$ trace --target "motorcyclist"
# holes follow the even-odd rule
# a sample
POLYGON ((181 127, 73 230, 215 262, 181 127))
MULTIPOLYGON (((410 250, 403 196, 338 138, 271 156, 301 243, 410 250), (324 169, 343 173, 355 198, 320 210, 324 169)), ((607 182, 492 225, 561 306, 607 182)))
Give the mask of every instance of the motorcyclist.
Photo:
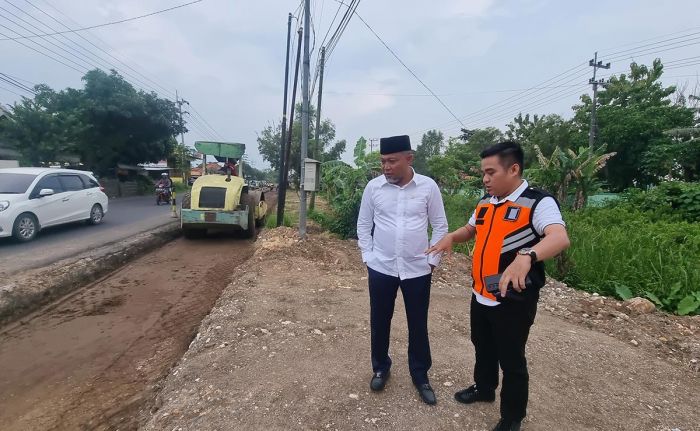
POLYGON ((168 189, 168 192, 170 192, 172 188, 172 181, 169 177, 168 173, 165 172, 161 174, 161 177, 157 185, 158 188, 164 188, 168 189))
POLYGON ((158 190, 156 190, 159 195, 158 204, 161 200, 160 189, 164 190, 163 191, 163 200, 167 203, 172 195, 172 189, 173 185, 172 181, 169 177, 168 173, 164 172, 159 180, 156 186, 158 190))

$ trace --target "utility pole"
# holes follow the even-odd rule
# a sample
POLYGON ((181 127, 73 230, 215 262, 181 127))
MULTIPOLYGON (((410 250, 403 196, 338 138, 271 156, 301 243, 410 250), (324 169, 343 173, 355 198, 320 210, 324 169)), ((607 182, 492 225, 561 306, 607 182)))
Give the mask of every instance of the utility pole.
MULTIPOLYGON (((321 111, 322 97, 325 61, 325 47, 321 47, 319 81, 319 90, 318 95, 316 124, 315 133, 314 150, 311 157, 319 160, 322 153, 323 148, 319 146, 320 129, 321 119, 321 111)), ((309 207, 312 211, 315 207, 316 192, 312 192, 309 207)))
POLYGON ((593 67, 593 77, 589 80, 589 84, 592 84, 593 88, 593 93, 591 113, 591 119, 589 135, 589 147, 591 151, 593 150, 597 133, 596 113, 597 105, 597 92, 599 84, 604 84, 605 80, 603 79, 596 80, 596 73, 598 68, 606 69, 610 69, 611 65, 608 61, 604 66, 603 62, 597 59, 597 52, 595 52, 594 59, 589 60, 589 66, 593 67))
POLYGON ((285 177, 283 172, 285 171, 286 167, 285 151, 286 145, 286 120, 288 99, 289 64, 291 37, 292 14, 289 12, 288 21, 288 27, 286 49, 286 59, 285 68, 284 89, 283 112, 281 130, 280 155, 278 183, 277 228, 282 225, 284 213, 284 199, 286 196, 286 190, 283 191, 285 177))
POLYGON ((184 104, 190 104, 185 100, 180 98, 176 89, 176 104, 178 105, 180 126, 181 130, 181 139, 182 151, 181 158, 180 162, 181 162, 182 175, 183 183, 187 184, 187 180, 185 170, 185 156, 184 151, 185 147, 184 138, 184 124, 182 106, 184 104))
POLYGON ((280 193, 278 199, 278 226, 280 226, 284 216, 284 210, 286 195, 286 189, 288 185, 288 178, 291 149, 291 143, 293 135, 293 126, 294 116, 299 70, 301 59, 301 51, 303 28, 298 29, 298 44, 293 87, 292 94, 292 100, 289 121, 289 127, 285 151, 285 158, 283 174, 283 182, 280 186, 280 193), (281 209, 280 211, 279 205, 281 205, 281 209))
POLYGON ((370 153, 374 152, 373 151, 373 148, 374 144, 373 146, 374 141, 378 141, 380 139, 374 138, 370 138, 370 153))
POLYGON ((309 86, 310 64, 310 32, 311 0, 305 0, 304 17, 304 26, 306 30, 303 35, 304 39, 304 53, 302 77, 302 125, 301 148, 300 191, 299 234, 301 239, 306 239, 306 192, 304 188, 305 168, 305 160, 307 157, 308 148, 309 122, 309 86))

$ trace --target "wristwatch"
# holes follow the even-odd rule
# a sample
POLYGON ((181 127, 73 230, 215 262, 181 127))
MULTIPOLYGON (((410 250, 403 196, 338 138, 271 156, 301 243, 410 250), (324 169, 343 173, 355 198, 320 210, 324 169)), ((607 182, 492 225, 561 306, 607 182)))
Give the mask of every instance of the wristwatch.
POLYGON ((532 264, 536 263, 538 258, 536 253, 533 249, 529 248, 523 248, 517 251, 518 255, 529 255, 531 258, 531 262, 532 264))

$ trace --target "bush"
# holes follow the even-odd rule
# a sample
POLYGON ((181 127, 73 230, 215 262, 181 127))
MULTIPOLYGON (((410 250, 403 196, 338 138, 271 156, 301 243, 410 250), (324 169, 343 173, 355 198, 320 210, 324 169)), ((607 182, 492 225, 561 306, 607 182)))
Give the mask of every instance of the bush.
POLYGON ((700 313, 700 224, 683 221, 658 219, 658 213, 654 210, 652 218, 648 212, 632 209, 624 204, 609 208, 590 208, 565 215, 572 246, 567 252, 563 267, 555 265, 553 261, 548 262, 547 269, 553 276, 578 288, 607 295, 617 296, 624 299, 634 296, 647 297, 663 309, 680 314, 700 313))
POLYGON ((323 171, 322 191, 330 207, 331 212, 318 220, 324 227, 344 239, 357 237, 356 226, 363 192, 366 185, 376 172, 376 162, 369 165, 363 164, 358 168, 353 168, 343 162, 333 161, 324 163, 323 171))
POLYGON ((610 205, 614 207, 623 207, 633 210, 644 211, 652 220, 683 220, 691 222, 700 222, 700 183, 670 182, 661 183, 658 187, 645 191, 638 189, 630 189, 623 194, 621 200, 610 205))
MULTIPOLYGON (((442 195, 449 228, 449 233, 466 225, 473 212, 480 197, 480 192, 452 195, 444 194, 442 195)), ((458 244, 453 247, 456 252, 469 253, 469 244, 458 244)))

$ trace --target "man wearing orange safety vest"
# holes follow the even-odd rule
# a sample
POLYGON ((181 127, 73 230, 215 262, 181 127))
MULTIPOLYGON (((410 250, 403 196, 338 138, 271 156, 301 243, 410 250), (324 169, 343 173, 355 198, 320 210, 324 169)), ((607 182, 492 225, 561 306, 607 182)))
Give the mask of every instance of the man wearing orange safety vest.
POLYGON ((524 162, 523 150, 517 143, 506 141, 488 148, 480 154, 484 185, 487 193, 479 202, 468 224, 447 235, 434 246, 426 250, 428 254, 451 253, 452 245, 476 238, 472 262, 472 297, 470 309, 471 340, 475 348, 474 385, 455 393, 455 400, 465 404, 494 401, 499 379, 499 364, 503 374, 500 411, 502 417, 493 431, 518 431, 526 414, 529 378, 525 350, 530 327, 534 321, 539 297, 539 290, 545 283, 544 260, 554 257, 570 245, 557 201, 547 193, 530 187, 522 177, 524 162))

